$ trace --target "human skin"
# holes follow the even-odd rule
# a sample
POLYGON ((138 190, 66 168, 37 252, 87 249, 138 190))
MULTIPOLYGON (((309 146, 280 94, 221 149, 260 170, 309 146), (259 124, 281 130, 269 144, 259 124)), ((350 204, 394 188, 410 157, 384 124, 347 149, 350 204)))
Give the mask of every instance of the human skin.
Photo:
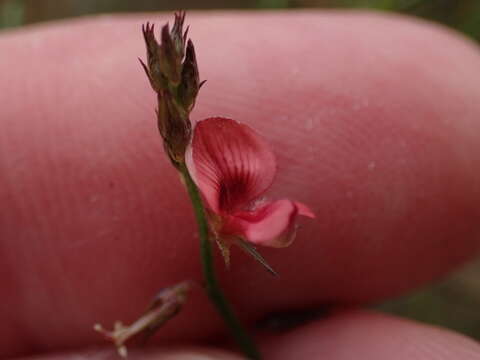
MULTIPOLYGON (((435 280, 473 257, 479 248, 480 188, 480 54, 476 46, 460 36, 437 26, 406 18, 367 13, 306 11, 285 13, 189 13, 190 34, 196 46, 201 78, 209 80, 201 90, 192 119, 197 120, 219 114, 250 124, 269 140, 278 158, 278 176, 268 198, 292 198, 309 204, 318 218, 302 221, 295 244, 285 249, 258 249, 281 276, 275 279, 240 251, 233 250, 231 269, 226 272, 219 258, 217 266, 223 286, 244 321, 251 324, 269 313, 331 305, 348 306, 365 304, 396 296, 435 280)), ((140 28, 147 20, 161 25, 172 17, 164 13, 129 16, 92 18, 31 27, 5 32, 0 37, 1 108, 0 113, 0 272, 2 279, 0 287, 0 357, 31 356, 69 350, 73 358, 91 346, 105 344, 91 328, 96 321, 108 326, 116 320, 132 321, 159 289, 186 279, 202 281, 195 225, 190 205, 177 175, 163 152, 154 117, 155 97, 135 57, 145 54, 140 28)), ((457 334, 369 312, 347 310, 280 335, 261 333, 257 337, 267 359, 327 359, 480 359, 480 348, 475 342, 457 334)), ((159 331, 153 342, 162 347, 174 343, 198 345, 224 335, 224 326, 199 286, 193 289, 183 312, 159 331)), ((154 351, 131 358, 163 358, 154 351)), ((101 351, 92 358, 106 358, 101 351)))

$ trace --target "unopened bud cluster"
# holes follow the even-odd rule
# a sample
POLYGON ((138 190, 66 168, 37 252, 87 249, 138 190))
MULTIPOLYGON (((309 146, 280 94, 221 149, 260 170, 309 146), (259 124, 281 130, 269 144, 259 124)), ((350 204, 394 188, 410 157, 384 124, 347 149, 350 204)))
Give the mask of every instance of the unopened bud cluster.
POLYGON ((185 16, 184 12, 175 13, 174 25, 171 30, 168 24, 164 25, 161 30, 161 44, 157 42, 154 33, 154 26, 148 23, 142 27, 147 50, 147 64, 140 61, 158 98, 158 106, 157 113, 159 130, 164 142, 165 150, 176 167, 183 162, 186 148, 190 140, 191 134, 191 126, 189 115, 194 106, 196 97, 201 86, 193 43, 187 38, 188 28, 184 31, 183 27, 185 16))

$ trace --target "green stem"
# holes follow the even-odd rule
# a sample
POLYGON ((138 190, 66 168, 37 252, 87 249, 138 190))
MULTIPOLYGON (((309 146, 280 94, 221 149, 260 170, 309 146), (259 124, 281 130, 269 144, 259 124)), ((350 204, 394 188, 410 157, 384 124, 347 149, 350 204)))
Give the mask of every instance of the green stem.
POLYGON ((191 177, 185 164, 181 164, 179 169, 184 179, 187 190, 193 206, 199 229, 203 273, 206 284, 206 289, 210 299, 229 328, 237 343, 249 359, 260 360, 261 356, 254 343, 245 330, 237 318, 231 306, 222 291, 216 277, 214 267, 211 243, 209 236, 209 229, 204 206, 197 187, 191 177))

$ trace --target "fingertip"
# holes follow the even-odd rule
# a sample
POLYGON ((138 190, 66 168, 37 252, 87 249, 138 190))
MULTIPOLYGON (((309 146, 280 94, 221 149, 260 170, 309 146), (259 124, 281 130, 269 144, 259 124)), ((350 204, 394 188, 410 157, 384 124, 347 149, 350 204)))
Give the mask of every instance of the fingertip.
POLYGON ((314 359, 345 360, 358 359, 383 360, 427 359, 444 360, 456 359, 461 360, 480 360, 480 345, 475 341, 462 335, 438 328, 374 312, 360 311, 348 311, 323 320, 314 322, 279 336, 271 336, 264 344, 263 349, 266 360, 314 359))

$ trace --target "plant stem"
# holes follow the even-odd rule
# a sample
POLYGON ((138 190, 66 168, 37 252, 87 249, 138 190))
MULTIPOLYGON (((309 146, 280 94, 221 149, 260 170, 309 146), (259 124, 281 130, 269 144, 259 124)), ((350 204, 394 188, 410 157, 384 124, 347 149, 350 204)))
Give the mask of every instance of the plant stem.
POLYGON ((193 206, 199 230, 202 263, 204 279, 206 284, 206 289, 208 296, 227 325, 236 341, 244 353, 249 359, 260 360, 261 356, 254 343, 237 318, 231 306, 222 291, 215 275, 211 242, 209 238, 209 229, 204 206, 197 187, 193 181, 184 162, 179 169, 183 177, 190 198, 193 206))

